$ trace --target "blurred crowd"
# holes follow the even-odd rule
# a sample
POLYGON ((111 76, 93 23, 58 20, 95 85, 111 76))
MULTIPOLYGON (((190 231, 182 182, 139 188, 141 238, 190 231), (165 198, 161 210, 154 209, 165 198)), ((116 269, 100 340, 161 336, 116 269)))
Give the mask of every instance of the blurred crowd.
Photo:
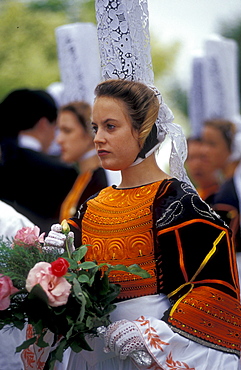
POLYGON ((1 124, 0 143, 1 150, 0 169, 1 178, 0 191, 0 200, 39 226, 42 232, 48 232, 52 224, 75 215, 78 208, 88 197, 118 179, 118 174, 111 175, 101 167, 98 157, 94 148, 93 137, 90 127, 91 113, 91 106, 87 103, 79 101, 59 107, 55 99, 47 91, 23 88, 10 92, 2 101, 0 105, 1 124))
MULTIPOLYGON (((91 104, 81 101, 74 101, 60 106, 57 97, 44 90, 24 88, 12 91, 0 102, 0 112, 2 124, 0 134, 0 167, 1 181, 0 185, 1 215, 7 215, 6 205, 23 216, 27 220, 39 226, 42 232, 48 232, 52 224, 74 216, 82 203, 92 195, 108 185, 118 184, 120 177, 119 173, 104 170, 101 166, 93 144, 93 134, 90 128, 91 116, 91 104)), ((211 206, 230 227, 233 232, 233 238, 237 252, 241 252, 240 227, 241 166, 241 135, 238 124, 225 119, 216 118, 204 121, 200 136, 192 136, 187 139, 188 155, 185 165, 189 176, 201 198, 211 206)))
POLYGON ((188 151, 188 156, 186 162, 186 169, 201 198, 211 206, 229 226, 232 230, 235 247, 237 252, 241 252, 240 225, 240 190, 241 182, 240 171, 241 149, 241 135, 235 123, 225 119, 211 119, 204 122, 202 131, 200 137, 191 137, 187 139, 188 151))

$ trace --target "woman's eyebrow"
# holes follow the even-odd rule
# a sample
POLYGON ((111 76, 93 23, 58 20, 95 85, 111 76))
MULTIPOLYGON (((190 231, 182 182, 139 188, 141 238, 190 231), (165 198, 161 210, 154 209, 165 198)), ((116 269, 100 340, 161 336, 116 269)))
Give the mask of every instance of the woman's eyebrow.
MULTIPOLYGON (((101 121, 101 124, 105 124, 109 122, 113 122, 113 121, 117 122, 117 120, 113 118, 109 118, 105 119, 102 123, 101 121)), ((93 125, 98 125, 93 121, 90 123, 93 125)))

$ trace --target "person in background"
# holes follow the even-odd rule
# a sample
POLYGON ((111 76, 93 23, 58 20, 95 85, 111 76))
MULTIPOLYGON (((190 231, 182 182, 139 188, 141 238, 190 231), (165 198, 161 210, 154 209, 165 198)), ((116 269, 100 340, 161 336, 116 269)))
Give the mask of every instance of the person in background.
MULTIPOLYGON (((120 284, 122 288, 110 318, 112 322, 107 328, 104 337, 90 339, 91 352, 83 350, 79 353, 71 352, 68 366, 68 370, 113 370, 132 370, 141 368, 157 369, 182 368, 200 370, 238 370, 240 362, 240 345, 241 341, 239 284, 234 250, 229 229, 225 224, 197 194, 184 170, 185 138, 179 126, 173 124, 173 115, 163 101, 161 95, 154 87, 138 82, 118 79, 102 82, 96 87, 92 124, 95 135, 94 143, 103 168, 121 171, 122 179, 120 185, 107 187, 89 199, 80 209, 77 217, 67 220, 75 236, 75 246, 89 245, 86 259, 106 263, 131 265, 135 263, 149 272, 150 278, 144 279, 121 272, 110 275, 111 281, 120 284), (172 142, 170 176, 158 167, 155 157, 155 152, 165 138, 169 134, 172 142), (150 357, 150 364, 141 367, 139 360, 146 358, 142 351, 150 357), (178 151, 176 141, 180 144, 178 151), (134 354, 138 363, 133 360, 134 354)), ((45 240, 45 247, 64 247, 59 237, 60 225, 54 225, 45 240)))
POLYGON ((207 155, 204 153, 202 140, 199 138, 189 137, 187 140, 187 145, 188 151, 187 158, 185 164, 187 171, 189 176, 196 188, 199 195, 206 203, 211 204, 215 193, 219 190, 219 184, 214 170, 207 155))
POLYGON ((58 220, 60 206, 71 188, 77 176, 77 171, 72 167, 45 153, 54 138, 57 114, 57 109, 54 100, 48 93, 43 90, 25 89, 19 89, 11 92, 6 96, 0 104, 0 115, 1 119, 0 138, 1 157, 0 162, 0 172, 1 176, 0 193, 0 199, 13 206, 16 210, 24 215, 40 228, 42 232, 48 232, 52 223, 58 220))
POLYGON ((92 195, 98 192, 109 184, 108 175, 101 165, 94 146, 93 139, 93 134, 90 122, 91 122, 91 106, 87 103, 79 101, 70 103, 61 107, 60 107, 57 120, 58 134, 56 139, 61 149, 61 160, 70 164, 76 164, 79 172, 79 175, 69 193, 62 204, 60 212, 60 222, 75 215, 81 204, 92 195))
POLYGON ((237 172, 240 166, 241 152, 241 135, 238 131, 235 124, 231 121, 220 119, 209 120, 204 123, 203 138, 205 152, 213 163, 220 175, 221 182, 219 191, 214 195, 212 202, 212 207, 230 227, 233 233, 233 239, 237 253, 241 251, 240 218, 240 208, 237 188, 240 181, 237 172))
POLYGON ((203 127, 202 135, 203 147, 204 152, 207 156, 217 173, 219 180, 220 184, 229 178, 231 178, 239 162, 239 158, 232 156, 235 135, 236 131, 236 127, 234 123, 228 120, 222 119, 211 119, 205 121, 203 127))

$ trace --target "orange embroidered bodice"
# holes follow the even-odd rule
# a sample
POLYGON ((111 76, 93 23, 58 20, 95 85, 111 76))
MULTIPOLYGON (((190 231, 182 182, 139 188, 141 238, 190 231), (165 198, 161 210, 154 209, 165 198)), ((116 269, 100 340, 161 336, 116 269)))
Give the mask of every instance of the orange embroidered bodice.
POLYGON ((119 297, 123 299, 136 297, 153 294, 157 293, 156 270, 156 266, 154 254, 153 235, 153 219, 151 209, 152 204, 161 181, 136 188, 126 189, 119 189, 108 187, 102 190, 98 197, 90 200, 82 222, 82 244, 86 244, 91 245, 88 250, 86 257, 87 260, 95 260, 99 263, 107 262, 114 265, 119 264, 131 265, 135 263, 147 271, 152 276, 146 279, 120 271, 113 271, 109 278, 116 283, 119 283, 122 287, 119 297))

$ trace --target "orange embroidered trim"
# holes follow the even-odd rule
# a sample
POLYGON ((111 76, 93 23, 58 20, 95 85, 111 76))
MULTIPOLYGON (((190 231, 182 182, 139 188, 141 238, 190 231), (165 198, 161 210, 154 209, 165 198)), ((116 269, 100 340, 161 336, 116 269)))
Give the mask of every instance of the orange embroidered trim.
POLYGON ((164 368, 159 366, 155 361, 154 363, 150 365, 147 369, 150 370, 148 369, 153 370, 164 370, 164 368))
MULTIPOLYGON (((164 230, 159 230, 157 234, 158 236, 164 233, 165 233, 169 232, 173 230, 173 231, 188 225, 199 222, 202 223, 208 224, 213 226, 214 225, 213 222, 203 219, 191 219, 193 220, 189 220, 177 225, 168 228, 162 229, 164 230)), ((215 227, 218 229, 222 230, 226 232, 226 228, 220 226, 215 224, 215 227)))
POLYGON ((167 182, 163 188, 162 188, 158 194, 157 199, 159 199, 165 195, 163 194, 165 194, 172 183, 170 180, 169 182, 167 182))
MULTIPOLYGON (((37 369, 39 370, 43 370, 45 365, 45 361, 41 361, 42 356, 44 355, 45 349, 37 346, 34 347, 34 345, 30 345, 30 346, 22 351, 21 356, 22 360, 24 364, 24 369, 27 370, 33 370, 37 369), (36 354, 34 350, 35 347, 37 353, 37 357, 36 359, 36 354)), ((26 339, 30 339, 31 338, 35 335, 32 325, 28 324, 26 332, 26 339)))
POLYGON ((167 356, 166 363, 167 367, 171 370, 195 370, 195 368, 194 367, 190 368, 187 363, 179 361, 174 361, 172 357, 171 353, 167 356))
POLYGON ((78 176, 72 188, 61 205, 60 215, 59 218, 61 223, 63 219, 67 219, 71 217, 73 217, 76 212, 76 208, 79 200, 81 196, 89 182, 92 176, 92 171, 86 171, 86 172, 78 176))
POLYGON ((169 324, 174 328, 178 328, 181 332, 185 332, 204 341, 212 343, 211 347, 223 350, 232 353, 240 355, 241 335, 241 309, 239 301, 224 293, 209 287, 199 287, 194 289, 184 297, 170 317, 168 319, 169 324))
POLYGON ((68 219, 68 224, 72 225, 72 226, 78 230, 80 230, 80 228, 78 224, 74 221, 70 219, 68 219))
POLYGON ((144 333, 145 334, 147 334, 147 336, 150 346, 160 350, 163 352, 164 351, 163 348, 164 345, 169 345, 169 343, 162 341, 158 335, 155 329, 150 325, 150 321, 144 318, 146 317, 142 316, 138 319, 134 321, 139 322, 140 322, 140 326, 147 326, 147 328, 144 333))
POLYGON ((182 248, 180 236, 178 230, 175 230, 176 239, 177 241, 177 245, 179 253, 179 262, 184 278, 187 283, 188 281, 188 276, 185 268, 184 261, 183 251, 182 248))

